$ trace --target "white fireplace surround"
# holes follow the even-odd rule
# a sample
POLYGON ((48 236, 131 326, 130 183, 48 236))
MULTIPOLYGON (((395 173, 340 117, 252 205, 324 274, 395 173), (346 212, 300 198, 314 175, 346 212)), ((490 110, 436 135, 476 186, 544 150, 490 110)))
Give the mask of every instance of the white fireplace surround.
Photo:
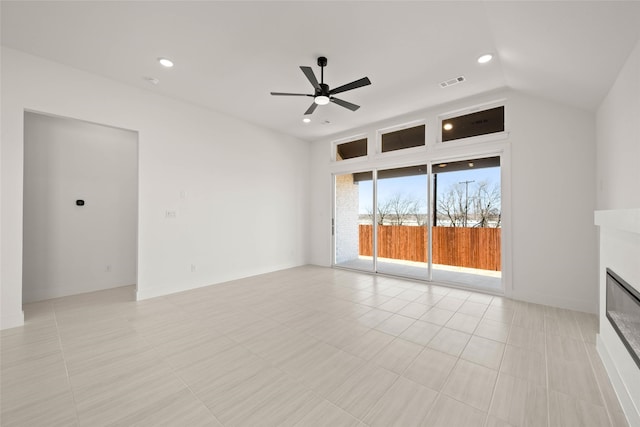
POLYGON ((626 209, 624 210, 604 210, 595 212, 595 224, 600 227, 599 310, 600 331, 597 341, 597 348, 630 425, 635 426, 640 426, 640 370, 606 317, 606 268, 609 268, 640 292, 640 209, 626 209))

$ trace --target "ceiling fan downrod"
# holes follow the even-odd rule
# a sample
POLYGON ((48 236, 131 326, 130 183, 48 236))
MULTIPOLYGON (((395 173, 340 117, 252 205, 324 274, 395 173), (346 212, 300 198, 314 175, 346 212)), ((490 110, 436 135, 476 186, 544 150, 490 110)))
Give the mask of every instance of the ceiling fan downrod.
POLYGON ((318 57, 317 62, 318 66, 322 67, 321 68, 321 83, 324 83, 323 78, 323 74, 324 68, 327 64, 327 59, 328 58, 320 56, 322 57, 318 57))

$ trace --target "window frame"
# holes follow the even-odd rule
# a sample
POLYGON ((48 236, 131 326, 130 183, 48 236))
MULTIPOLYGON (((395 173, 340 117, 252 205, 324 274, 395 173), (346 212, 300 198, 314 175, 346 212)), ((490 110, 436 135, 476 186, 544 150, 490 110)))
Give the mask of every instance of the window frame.
POLYGON ((422 153, 426 152, 428 143, 428 130, 427 121, 424 119, 420 119, 404 123, 383 128, 376 130, 376 155, 382 158, 394 156, 398 156, 415 153, 422 153), (390 151, 382 152, 382 136, 386 134, 407 129, 414 128, 414 127, 425 126, 424 139, 424 145, 423 145, 390 151))
POLYGON ((330 145, 331 149, 330 158, 331 162, 339 164, 346 164, 355 163, 369 159, 370 155, 370 144, 369 137, 365 132, 360 134, 354 135, 344 138, 342 138, 332 141, 330 145), (367 152, 364 156, 360 156, 347 159, 338 159, 338 147, 339 145, 357 141, 363 139, 366 141, 367 152))
POLYGON ((436 145, 441 147, 450 146, 464 145, 494 141, 508 138, 509 134, 507 116, 508 107, 505 99, 499 100, 468 107, 444 113, 437 116, 437 120, 436 145), (503 131, 484 134, 447 141, 443 141, 442 133, 443 122, 450 119, 499 107, 504 107, 504 129, 503 131))

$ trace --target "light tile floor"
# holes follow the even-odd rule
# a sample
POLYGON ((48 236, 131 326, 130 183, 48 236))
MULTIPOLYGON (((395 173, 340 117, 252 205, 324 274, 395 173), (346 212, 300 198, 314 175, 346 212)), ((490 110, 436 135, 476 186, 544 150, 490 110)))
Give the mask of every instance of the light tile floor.
MULTIPOLYGON (((503 290, 500 272, 434 264, 432 272, 432 277, 433 281, 444 283, 450 283, 455 285, 492 293, 502 293, 503 290)), ((378 258, 378 272, 383 274, 420 280, 425 280, 428 274, 428 264, 424 263, 384 258, 378 258)), ((363 256, 357 258, 341 262, 336 265, 338 267, 363 271, 372 271, 373 267, 373 257, 363 256)))
POLYGON ((25 305, 26 326, 1 332, 1 426, 160 426, 488 426, 626 426, 626 422, 594 346, 598 320, 595 316, 435 285, 319 267, 304 266, 135 303, 132 286, 25 305))

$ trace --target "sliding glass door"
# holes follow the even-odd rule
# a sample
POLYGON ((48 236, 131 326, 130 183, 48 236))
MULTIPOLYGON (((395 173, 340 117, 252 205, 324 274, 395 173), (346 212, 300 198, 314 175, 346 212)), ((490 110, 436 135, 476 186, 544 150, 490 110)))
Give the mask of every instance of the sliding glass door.
POLYGON ((500 157, 493 157, 469 159, 452 162, 442 162, 432 164, 432 250, 432 280, 456 283, 461 285, 495 291, 502 291, 501 276, 501 218, 502 220, 500 157))
POLYGON ((501 270, 501 205, 500 156, 443 162, 337 175, 335 177, 334 248, 334 265, 349 268, 411 278, 452 283, 493 291, 502 291, 501 270))
POLYGON ((428 240, 427 227, 428 217, 427 188, 428 184, 427 165, 417 165, 415 166, 381 170, 377 171, 377 271, 382 273, 422 279, 428 279, 428 240))

